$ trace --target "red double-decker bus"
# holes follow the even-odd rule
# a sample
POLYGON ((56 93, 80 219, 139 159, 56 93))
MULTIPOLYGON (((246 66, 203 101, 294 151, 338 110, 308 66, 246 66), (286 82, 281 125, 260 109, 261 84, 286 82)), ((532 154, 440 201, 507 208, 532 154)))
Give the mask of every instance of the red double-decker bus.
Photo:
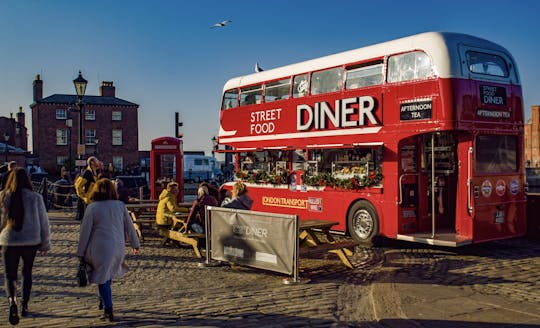
POLYGON ((219 143, 236 155, 236 179, 244 180, 254 201, 253 210, 270 212, 299 214, 300 219, 338 220, 336 228, 362 242, 370 243, 379 236, 446 246, 457 246, 524 235, 526 231, 523 152, 524 120, 521 87, 516 63, 506 49, 490 41, 464 34, 429 32, 230 79, 224 87, 220 120, 219 143))

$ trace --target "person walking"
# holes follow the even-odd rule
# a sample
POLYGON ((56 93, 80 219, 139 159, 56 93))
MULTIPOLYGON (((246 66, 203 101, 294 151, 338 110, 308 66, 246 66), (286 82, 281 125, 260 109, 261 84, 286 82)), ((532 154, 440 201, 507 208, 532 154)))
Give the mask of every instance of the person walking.
POLYGON ((0 190, 2 190, 5 188, 7 181, 7 179, 12 170, 17 166, 17 163, 15 161, 11 161, 5 165, 6 169, 6 171, 2 174, 1 179, 0 186, 0 190))
POLYGON ((113 279, 123 276, 128 270, 125 260, 125 249, 126 235, 129 240, 133 254, 138 254, 140 245, 139 240, 128 212, 124 203, 118 200, 116 189, 112 181, 106 178, 102 178, 97 181, 92 188, 89 197, 90 203, 87 207, 81 225, 77 255, 81 261, 85 261, 90 268, 88 277, 89 282, 98 285, 99 308, 105 311, 100 319, 114 321, 111 283, 113 279))
POLYGON ((5 277, 5 288, 9 303, 9 322, 13 325, 18 324, 19 318, 16 297, 16 285, 19 262, 22 258, 22 289, 21 316, 28 317, 28 306, 32 285, 32 272, 34 260, 38 249, 43 257, 50 249, 50 228, 46 208, 41 195, 33 191, 31 182, 24 169, 19 167, 13 169, 7 180, 4 190, 0 191, 0 213, 1 221, 0 244, 2 248, 5 277))
POLYGON ((93 184, 96 182, 97 178, 100 173, 102 168, 101 163, 95 156, 92 156, 87 159, 87 166, 85 170, 76 179, 74 185, 76 193, 78 197, 77 210, 77 220, 81 220, 83 218, 86 207, 90 202, 89 197, 90 192, 93 184))

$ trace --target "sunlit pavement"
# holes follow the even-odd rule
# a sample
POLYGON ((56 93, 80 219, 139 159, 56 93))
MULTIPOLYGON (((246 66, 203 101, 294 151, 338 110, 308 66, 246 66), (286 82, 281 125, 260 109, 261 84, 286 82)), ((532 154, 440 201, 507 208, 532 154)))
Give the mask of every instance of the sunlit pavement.
MULTIPOLYGON (((331 253, 300 260, 301 277, 311 279, 308 284, 282 285, 283 275, 242 267, 219 266, 202 268, 189 247, 160 246, 159 240, 150 230, 139 255, 128 257, 130 272, 113 283, 113 296, 116 321, 112 323, 100 321, 95 286, 76 288, 77 261, 75 255, 79 224, 69 212, 50 212, 53 248, 49 256, 36 258, 32 298, 29 307, 33 316, 21 319, 19 327, 92 327, 96 326, 149 327, 179 326, 184 327, 438 327, 540 327, 540 241, 520 239, 478 245, 457 249, 437 248, 416 244, 391 241, 380 247, 369 249, 357 248, 353 258, 354 270, 349 270, 331 253)), ((0 326, 7 326, 7 300, 0 304, 0 326)))

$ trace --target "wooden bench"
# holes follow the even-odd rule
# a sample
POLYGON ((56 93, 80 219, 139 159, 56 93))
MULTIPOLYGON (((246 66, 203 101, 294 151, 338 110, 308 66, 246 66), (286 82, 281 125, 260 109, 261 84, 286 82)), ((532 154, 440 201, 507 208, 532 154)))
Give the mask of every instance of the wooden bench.
POLYGON ((172 219, 172 224, 170 228, 160 227, 158 229, 159 234, 164 238, 162 243, 166 243, 167 241, 171 240, 186 244, 192 246, 194 252, 197 258, 202 258, 201 249, 201 241, 205 239, 206 235, 204 234, 189 232, 187 228, 187 213, 180 213, 182 214, 172 215, 168 216, 172 219))
POLYGON ((349 268, 353 269, 354 267, 350 261, 349 257, 353 255, 353 250, 359 243, 355 241, 344 241, 342 242, 324 243, 316 246, 310 247, 301 247, 299 253, 300 257, 304 256, 308 256, 309 254, 313 254, 327 252, 337 254, 342 263, 349 268))
POLYGON ((138 236, 141 241, 144 241, 144 235, 142 231, 144 227, 148 228, 152 227, 155 223, 155 214, 148 213, 142 214, 138 214, 134 211, 128 210, 128 212, 132 220, 133 224, 138 236))

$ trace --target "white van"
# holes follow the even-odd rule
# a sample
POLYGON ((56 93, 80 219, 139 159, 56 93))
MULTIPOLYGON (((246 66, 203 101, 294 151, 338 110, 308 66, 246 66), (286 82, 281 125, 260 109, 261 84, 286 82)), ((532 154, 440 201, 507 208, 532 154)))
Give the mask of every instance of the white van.
POLYGON ((189 183, 190 182, 197 182, 217 180, 221 179, 222 174, 219 163, 215 158, 210 156, 200 155, 184 154, 184 180, 189 183))

